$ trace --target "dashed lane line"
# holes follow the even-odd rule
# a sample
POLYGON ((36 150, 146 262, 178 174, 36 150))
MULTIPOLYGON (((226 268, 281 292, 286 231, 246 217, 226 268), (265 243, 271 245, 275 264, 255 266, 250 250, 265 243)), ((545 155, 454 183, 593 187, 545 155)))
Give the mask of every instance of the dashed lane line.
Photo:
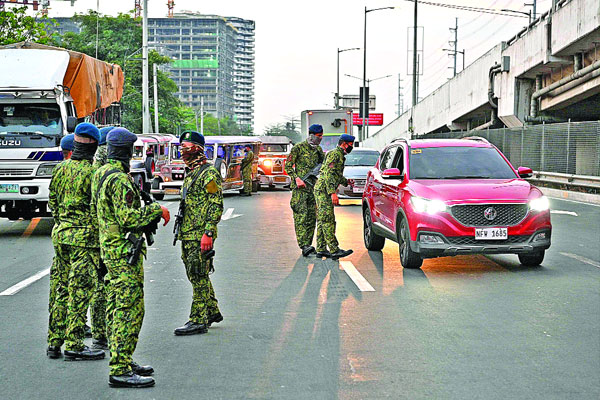
POLYGON ((578 217, 578 214, 575 212, 570 211, 556 210, 551 210, 551 214, 557 214, 568 215, 578 217))
POLYGON ((9 296, 13 295, 17 293, 26 287, 37 281, 50 273, 50 267, 48 269, 41 271, 34 275, 14 285, 0 293, 0 296, 9 296))
POLYGON ((590 265, 600 268, 600 263, 599 263, 595 261, 579 255, 570 253, 560 252, 561 255, 571 258, 590 265))
POLYGON ((376 291, 370 284, 360 273, 350 261, 340 261, 340 266, 348 275, 356 285, 360 291, 369 292, 376 291))

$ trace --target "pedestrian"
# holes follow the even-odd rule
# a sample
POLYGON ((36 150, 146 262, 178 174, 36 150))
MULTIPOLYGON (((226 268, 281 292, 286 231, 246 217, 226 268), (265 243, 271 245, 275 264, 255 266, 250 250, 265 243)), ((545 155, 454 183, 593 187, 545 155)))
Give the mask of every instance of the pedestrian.
MULTIPOLYGON (((293 214, 297 242, 305 258, 316 250, 312 245, 316 222, 316 206, 314 194, 314 179, 303 181, 317 165, 322 163, 325 156, 320 144, 323 136, 323 127, 318 124, 314 124, 309 127, 309 135, 306 140, 293 146, 286 160, 285 171, 290 176, 292 193, 290 203, 293 214)), ((326 247, 323 237, 317 232, 317 250, 321 251, 326 247)))
MULTIPOLYGON (((106 290, 105 279, 107 272, 106 266, 100 256, 97 268, 95 272, 95 280, 96 284, 90 304, 91 325, 92 348, 96 349, 109 350, 108 345, 108 339, 106 316, 106 290)), ((94 158, 93 166, 97 170, 107 162, 107 143, 106 139, 108 134, 114 128, 114 126, 100 128, 100 138, 94 158)))
POLYGON ((73 149, 74 135, 73 133, 66 135, 61 139, 60 144, 61 150, 63 155, 63 159, 66 160, 70 159, 72 154, 73 149))
POLYGON ((321 255, 337 259, 350 255, 354 251, 340 249, 335 233, 336 223, 334 211, 334 205, 339 205, 339 200, 336 193, 339 184, 348 185, 348 181, 343 175, 345 159, 345 155, 352 151, 355 138, 351 135, 343 133, 340 137, 337 147, 327 153, 325 160, 321 168, 319 177, 315 186, 315 194, 317 209, 317 235, 321 234, 325 241, 328 251, 322 252, 321 255))
POLYGON ((156 224, 162 218, 166 225, 170 218, 169 210, 155 202, 143 208, 140 199, 140 190, 128 174, 130 160, 133 154, 133 145, 138 137, 124 128, 115 128, 107 134, 107 163, 95 173, 92 185, 95 200, 92 204, 97 212, 99 231, 101 256, 108 270, 107 305, 107 320, 110 325, 107 329, 109 335, 110 360, 109 385, 115 387, 146 387, 153 386, 155 382, 151 376, 155 370, 150 366, 141 366, 132 361, 144 315, 144 283, 143 260, 146 250, 142 235, 144 228, 156 224), (140 243, 140 254, 136 260, 132 255, 135 249, 134 243, 140 243))
POLYGON ((84 327, 86 320, 86 314, 95 283, 93 278, 99 255, 97 231, 97 224, 91 209, 91 185, 94 169, 92 162, 99 139, 99 131, 92 123, 81 123, 75 128, 73 151, 70 159, 62 162, 54 169, 49 187, 49 204, 55 223, 52 233, 52 239, 55 249, 55 255, 50 274, 50 285, 48 342, 47 355, 51 358, 59 358, 61 354, 61 345, 65 344, 64 357, 68 360, 90 360, 101 359, 105 357, 104 351, 91 349, 84 345, 84 327))
POLYGON ((252 169, 253 165, 254 155, 251 144, 245 144, 245 155, 241 163, 241 166, 243 178, 243 196, 252 196, 252 169))
POLYGON ((211 253, 217 236, 217 225, 220 221, 223 209, 222 179, 219 172, 208 162, 204 152, 205 138, 199 132, 184 132, 180 139, 182 156, 187 168, 187 172, 183 185, 182 203, 184 212, 178 239, 182 241, 182 259, 185 266, 188 279, 192 285, 193 293, 189 320, 185 325, 174 330, 174 335, 189 335, 206 333, 211 324, 220 322, 223 320, 209 275, 214 269, 211 253))

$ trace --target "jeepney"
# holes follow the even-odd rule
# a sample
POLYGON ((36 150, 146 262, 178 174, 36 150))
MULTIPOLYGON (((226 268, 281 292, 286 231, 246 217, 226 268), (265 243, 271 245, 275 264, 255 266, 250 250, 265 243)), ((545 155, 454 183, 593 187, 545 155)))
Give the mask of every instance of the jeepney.
POLYGON ((130 174, 135 182, 142 190, 147 191, 150 189, 155 173, 164 165, 168 164, 169 149, 171 141, 176 138, 174 135, 166 134, 137 134, 138 139, 134 144, 133 156, 130 162, 130 174))
MULTIPOLYGON (((260 152, 260 141, 258 137, 248 136, 205 136, 205 153, 208 160, 220 173, 222 178, 222 187, 224 191, 243 190, 243 180, 241 168, 241 163, 244 157, 245 144, 250 144, 255 156, 252 168, 252 189, 255 193, 259 188, 258 173, 258 160, 260 152)), ((185 175, 185 167, 181 155, 179 139, 174 139, 170 144, 169 162, 161 167, 155 176, 150 191, 156 199, 160 200, 166 195, 179 195, 185 175)))
POLYGON ((260 136, 261 144, 258 169, 259 177, 259 182, 261 187, 265 186, 271 189, 277 187, 290 187, 291 179, 285 171, 285 164, 288 156, 291 150, 292 144, 291 140, 285 136, 260 136))

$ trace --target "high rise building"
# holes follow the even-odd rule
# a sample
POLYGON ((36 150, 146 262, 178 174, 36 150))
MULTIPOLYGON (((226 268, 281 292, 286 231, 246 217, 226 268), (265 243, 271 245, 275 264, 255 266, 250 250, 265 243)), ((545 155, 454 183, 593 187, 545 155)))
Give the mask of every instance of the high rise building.
POLYGON ((233 119, 242 129, 252 131, 253 127, 254 75, 254 22, 235 17, 225 17, 186 12, 174 14, 174 18, 149 18, 149 45, 173 59, 169 69, 170 75, 180 89, 176 94, 182 102, 196 110, 200 109, 201 97, 204 102, 204 111, 220 118, 228 117, 233 119))

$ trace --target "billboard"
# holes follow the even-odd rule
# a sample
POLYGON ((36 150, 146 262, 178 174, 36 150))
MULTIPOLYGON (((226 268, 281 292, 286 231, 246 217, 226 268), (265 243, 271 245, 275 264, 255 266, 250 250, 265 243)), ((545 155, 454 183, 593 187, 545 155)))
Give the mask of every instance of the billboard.
MULTIPOLYGON (((382 126, 383 124, 383 113, 370 113, 369 116, 370 117, 366 119, 366 125, 371 126, 382 126)), ((353 120, 353 125, 360 126, 362 126, 362 120, 359 115, 360 114, 354 113, 352 114, 353 120)))

